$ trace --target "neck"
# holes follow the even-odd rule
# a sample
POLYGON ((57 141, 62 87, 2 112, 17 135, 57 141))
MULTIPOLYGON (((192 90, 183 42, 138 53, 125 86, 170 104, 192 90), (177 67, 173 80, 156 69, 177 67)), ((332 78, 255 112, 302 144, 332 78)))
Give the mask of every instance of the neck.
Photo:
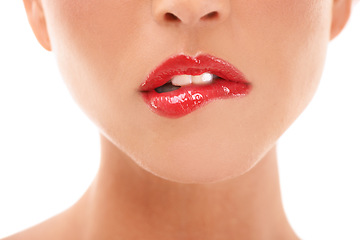
POLYGON ((121 236, 131 239, 137 238, 144 239, 260 239, 297 239, 286 219, 281 201, 275 148, 270 151, 254 168, 244 175, 233 179, 211 184, 184 184, 168 181, 158 177, 144 170, 138 166, 127 156, 102 136, 102 160, 98 175, 90 188, 80 201, 81 205, 86 213, 86 219, 81 219, 89 236, 95 236, 99 239, 121 236))

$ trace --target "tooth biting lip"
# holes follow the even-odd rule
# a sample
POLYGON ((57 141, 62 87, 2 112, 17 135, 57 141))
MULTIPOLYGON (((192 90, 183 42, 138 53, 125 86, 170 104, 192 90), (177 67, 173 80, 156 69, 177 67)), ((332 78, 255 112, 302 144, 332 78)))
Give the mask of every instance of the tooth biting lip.
POLYGON ((239 70, 229 63, 221 59, 208 55, 201 55, 194 57, 183 55, 176 55, 161 64, 154 70, 149 75, 139 88, 144 100, 155 113, 166 117, 175 118, 183 116, 204 105, 214 99, 246 96, 250 91, 251 85, 239 70))
POLYGON ((200 75, 191 76, 193 75, 177 75, 173 77, 170 81, 173 85, 178 86, 185 86, 191 84, 200 84, 198 85, 204 84, 208 84, 212 83, 215 78, 217 78, 217 76, 213 74, 209 73, 204 73, 200 75))
POLYGON ((219 78, 219 77, 213 74, 208 73, 204 73, 200 75, 191 76, 193 75, 177 75, 173 77, 170 81, 163 85, 154 89, 158 93, 162 93, 167 92, 174 91, 181 87, 187 86, 191 84, 198 85, 204 85, 213 83, 215 80, 219 78))

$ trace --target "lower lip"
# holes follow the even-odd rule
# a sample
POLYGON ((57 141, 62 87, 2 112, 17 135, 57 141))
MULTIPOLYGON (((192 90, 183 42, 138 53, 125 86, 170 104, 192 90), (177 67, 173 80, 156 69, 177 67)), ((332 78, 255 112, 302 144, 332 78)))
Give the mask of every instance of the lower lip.
POLYGON ((251 85, 247 83, 222 80, 216 80, 214 83, 206 85, 190 85, 184 86, 174 91, 162 93, 158 93, 154 90, 146 92, 142 92, 143 99, 148 105, 152 111, 159 115, 170 118, 178 118, 186 115, 204 106, 208 103, 216 99, 222 99, 247 96, 251 89, 251 85))

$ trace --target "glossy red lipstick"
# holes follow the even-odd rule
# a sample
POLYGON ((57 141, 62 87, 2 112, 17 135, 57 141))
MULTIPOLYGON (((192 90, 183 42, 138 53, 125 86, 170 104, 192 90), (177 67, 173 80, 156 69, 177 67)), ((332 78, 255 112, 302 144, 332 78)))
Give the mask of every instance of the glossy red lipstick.
POLYGON ((201 55, 194 57, 183 55, 177 55, 170 58, 161 64, 151 72, 139 88, 142 94, 143 99, 147 103, 151 110, 160 115, 171 118, 176 118, 181 117, 190 113, 209 102, 215 99, 220 99, 236 97, 243 97, 249 94, 251 88, 251 84, 239 70, 229 63, 223 60, 210 55, 201 55), (209 73, 218 76, 211 84, 203 85, 190 84, 179 88, 173 91, 159 93, 155 90, 170 81, 174 76, 181 75, 190 75, 194 76, 209 73))

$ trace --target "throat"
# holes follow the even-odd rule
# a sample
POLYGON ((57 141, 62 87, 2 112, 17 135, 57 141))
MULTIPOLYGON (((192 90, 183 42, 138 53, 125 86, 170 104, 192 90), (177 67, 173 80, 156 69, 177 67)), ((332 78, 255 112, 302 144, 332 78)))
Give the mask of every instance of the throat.
POLYGON ((79 204, 82 206, 77 215, 87 218, 80 222, 86 223, 91 235, 103 240, 109 236, 120 236, 126 239, 205 239, 209 240, 218 239, 296 239, 285 217, 281 204, 276 162, 275 149, 270 152, 247 174, 227 181, 211 184, 181 184, 161 179, 140 168, 124 153, 116 149, 106 138, 102 137, 102 160, 97 178, 83 198, 89 204, 79 204))

